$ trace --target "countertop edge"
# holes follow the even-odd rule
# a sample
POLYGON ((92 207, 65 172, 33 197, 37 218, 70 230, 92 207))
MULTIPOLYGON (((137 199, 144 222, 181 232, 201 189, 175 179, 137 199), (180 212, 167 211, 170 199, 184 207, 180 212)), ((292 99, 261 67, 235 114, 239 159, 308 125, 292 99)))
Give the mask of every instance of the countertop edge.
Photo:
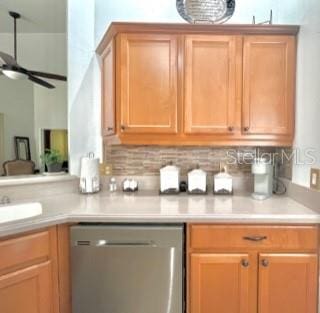
POLYGON ((159 224, 164 223, 168 224, 173 223, 187 223, 202 224, 206 223, 211 224, 236 224, 255 225, 259 224, 264 225, 315 225, 320 224, 320 213, 319 215, 315 213, 314 215, 282 215, 284 216, 278 215, 273 217, 270 215, 248 216, 239 216, 237 217, 228 215, 210 216, 177 216, 179 215, 166 216, 142 215, 128 215, 124 216, 116 215, 97 215, 67 214, 63 214, 53 217, 35 221, 31 219, 21 221, 21 223, 10 224, 0 228, 0 238, 3 237, 12 236, 38 230, 49 227, 63 224, 84 223, 117 223, 122 224, 148 223, 159 224))

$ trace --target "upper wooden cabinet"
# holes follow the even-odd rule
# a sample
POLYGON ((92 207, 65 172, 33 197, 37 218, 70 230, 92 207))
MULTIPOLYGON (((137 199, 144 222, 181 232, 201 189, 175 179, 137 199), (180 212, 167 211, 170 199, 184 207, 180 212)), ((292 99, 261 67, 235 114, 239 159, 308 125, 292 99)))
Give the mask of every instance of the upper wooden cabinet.
POLYGON ((202 133, 211 134, 228 134, 233 132, 240 126, 238 118, 238 110, 236 98, 237 76, 237 54, 242 54, 242 39, 234 36, 226 36, 194 35, 185 37, 185 65, 184 112, 185 110, 184 127, 185 133, 190 134, 198 134, 202 133))
POLYGON ((119 81, 118 89, 120 116, 120 131, 123 133, 177 133, 177 75, 178 69, 177 65, 178 57, 177 36, 173 35, 151 34, 121 34, 119 38, 119 56, 120 66, 118 67, 119 81))
POLYGON ((245 36, 244 42, 243 75, 244 79, 243 84, 243 129, 245 133, 263 135, 285 135, 289 136, 293 134, 295 83, 295 65, 296 61, 295 52, 295 38, 291 36, 245 36))
POLYGON ((115 71, 114 44, 112 40, 102 55, 102 111, 102 132, 103 136, 114 135, 115 133, 115 71))
POLYGON ((182 24, 159 24, 113 23, 97 49, 102 58, 102 110, 103 114, 102 125, 104 139, 111 143, 136 144, 191 145, 257 145, 290 146, 293 140, 294 130, 295 77, 296 55, 296 36, 300 27, 294 26, 247 25, 217 25, 211 26, 182 24))

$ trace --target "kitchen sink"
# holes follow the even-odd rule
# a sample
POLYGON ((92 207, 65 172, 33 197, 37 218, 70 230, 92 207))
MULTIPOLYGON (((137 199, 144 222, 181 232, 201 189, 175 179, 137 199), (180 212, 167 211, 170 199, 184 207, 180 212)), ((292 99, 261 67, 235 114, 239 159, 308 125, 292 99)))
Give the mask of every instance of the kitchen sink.
POLYGON ((31 203, 14 204, 4 205, 0 206, 0 224, 29 218, 37 216, 42 214, 42 207, 41 203, 35 202, 31 203))

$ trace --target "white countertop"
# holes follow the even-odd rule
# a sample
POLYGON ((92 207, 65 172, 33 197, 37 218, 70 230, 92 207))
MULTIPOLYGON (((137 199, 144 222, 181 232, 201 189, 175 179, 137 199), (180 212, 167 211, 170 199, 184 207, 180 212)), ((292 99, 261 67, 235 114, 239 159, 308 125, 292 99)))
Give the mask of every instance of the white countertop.
POLYGON ((0 213, 0 236, 5 236, 58 224, 78 222, 135 223, 181 223, 185 222, 202 223, 234 223, 257 224, 320 224, 320 214, 302 205, 287 197, 278 196, 262 201, 253 200, 250 195, 216 196, 211 195, 201 196, 180 195, 176 196, 160 196, 155 192, 139 192, 135 194, 125 194, 121 192, 112 194, 104 192, 99 194, 90 196, 75 194, 69 194, 32 200, 42 203, 42 213, 36 216, 19 220, 2 222, 0 213))

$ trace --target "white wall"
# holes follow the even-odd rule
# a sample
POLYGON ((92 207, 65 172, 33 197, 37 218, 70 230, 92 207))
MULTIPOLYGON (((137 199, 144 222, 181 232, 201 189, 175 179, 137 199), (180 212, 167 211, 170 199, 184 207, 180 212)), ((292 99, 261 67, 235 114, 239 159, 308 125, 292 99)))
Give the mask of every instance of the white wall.
MULTIPOLYGON (((39 139, 38 137, 40 128, 67 128, 67 83, 55 81, 51 81, 57 88, 50 90, 37 85, 29 81, 13 81, 3 76, 0 79, 0 112, 2 112, 1 107, 8 110, 9 104, 6 99, 10 99, 16 103, 15 108, 16 109, 14 118, 12 117, 10 126, 14 131, 5 133, 6 151, 10 148, 13 152, 10 136, 16 130, 23 134, 31 138, 31 150, 32 158, 39 166, 39 139)), ((66 75, 67 71, 66 44, 66 34, 44 33, 20 33, 18 36, 18 63, 23 66, 29 69, 66 75)), ((13 35, 8 33, 0 33, 1 50, 9 54, 13 55, 13 35)), ((7 152, 6 159, 11 159, 15 156, 11 153, 7 152)))
MULTIPOLYGON (((69 75, 69 102, 71 113, 79 113, 74 116, 70 116, 70 126, 72 150, 72 171, 76 174, 79 167, 79 156, 90 150, 101 154, 101 140, 97 125, 100 127, 100 99, 94 96, 100 94, 98 67, 95 61, 95 47, 99 42, 111 21, 183 22, 184 22, 177 13, 174 0, 151 1, 147 0, 95 0, 95 8, 90 0, 69 0, 69 45, 68 49, 70 70, 69 75), (77 126, 85 125, 81 130, 80 137, 77 133, 77 126), (90 121, 91 127, 87 127, 90 121)), ((268 19, 270 8, 274 13, 274 23, 285 24, 297 24, 302 25, 299 40, 297 100, 297 121, 295 146, 299 148, 314 147, 318 152, 317 163, 320 167, 320 159, 319 155, 320 147, 320 134, 316 119, 320 116, 320 107, 319 102, 320 92, 317 84, 318 80, 317 73, 320 73, 320 65, 318 56, 320 49, 320 0, 314 0, 303 1, 299 0, 238 0, 236 11, 229 23, 251 23, 253 14, 259 22, 268 19)), ((293 172, 293 181, 299 184, 308 185, 309 166, 303 165, 294 165, 293 172)))
MULTIPOLYGON (((66 44, 66 34, 62 33, 18 33, 18 63, 28 68, 41 71, 57 73, 63 75, 67 73, 66 44)), ((1 46, 1 50, 10 54, 13 55, 13 35, 10 33, 0 33, 1 46)))
MULTIPOLYGON (((95 0, 95 34, 96 44, 99 42, 109 24, 113 21, 157 22, 172 22, 185 23, 176 10, 176 0, 160 0, 162 1, 138 0, 134 1, 130 0, 119 0, 115 1, 109 0, 95 0)), ((227 23, 252 23, 252 18, 255 14, 257 22, 269 19, 270 10, 273 9, 275 23, 289 23, 293 24, 302 18, 308 8, 313 6, 311 4, 312 0, 303 1, 299 0, 245 0, 236 0, 236 9, 233 16, 227 23)))
POLYGON ((313 154, 316 158, 316 163, 312 165, 304 164, 295 164, 293 167, 293 182, 309 187, 310 167, 320 167, 320 126, 319 122, 320 112, 320 90, 319 86, 320 64, 319 54, 320 52, 320 2, 317 0, 309 0, 301 4, 301 13, 298 23, 302 25, 299 38, 298 55, 297 99, 296 118, 296 132, 295 147, 299 150, 302 157, 300 161, 305 162, 307 158, 303 157, 308 148, 316 150, 313 154))
MULTIPOLYGON (((0 164, 3 164, 4 160, 5 162, 4 149, 4 114, 2 113, 0 113, 0 164)), ((4 174, 3 173, 3 168, 4 167, 0 166, 0 175, 4 174)))
POLYGON ((94 152, 97 155, 101 156, 100 117, 100 106, 98 98, 100 93, 95 77, 100 77, 97 71, 94 40, 94 1, 90 0, 69 0, 68 5, 68 78, 69 76, 68 91, 69 128, 70 173, 74 174, 78 174, 80 157, 90 152, 94 152))
POLYGON ((22 80, 23 81, 13 81, 1 75, 0 78, 0 113, 3 113, 4 125, 4 160, 10 160, 15 159, 14 144, 14 136, 30 137, 30 145, 31 155, 35 156, 34 125, 33 87, 31 82, 22 80))

